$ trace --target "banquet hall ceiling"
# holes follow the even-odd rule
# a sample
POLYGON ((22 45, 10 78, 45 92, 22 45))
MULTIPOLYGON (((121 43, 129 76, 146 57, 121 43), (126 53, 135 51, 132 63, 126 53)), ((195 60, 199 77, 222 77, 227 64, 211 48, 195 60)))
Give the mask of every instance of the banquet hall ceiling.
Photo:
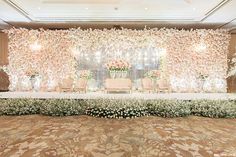
POLYGON ((90 27, 95 28, 105 28, 115 27, 113 25, 130 28, 143 28, 144 26, 151 27, 166 27, 189 28, 228 28, 233 30, 236 26, 236 0, 0 0, 0 27, 1 29, 13 26, 18 27, 29 27, 36 28, 40 27, 55 28, 82 27, 86 28, 90 27))

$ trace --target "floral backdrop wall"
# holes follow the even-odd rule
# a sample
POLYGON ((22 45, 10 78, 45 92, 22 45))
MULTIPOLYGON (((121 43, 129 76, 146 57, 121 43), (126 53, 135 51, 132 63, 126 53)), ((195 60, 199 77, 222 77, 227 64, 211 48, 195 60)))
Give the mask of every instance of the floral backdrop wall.
POLYGON ((160 57, 162 62, 161 71, 163 78, 168 81, 173 91, 180 91, 178 92, 190 91, 194 92, 199 91, 199 88, 203 88, 210 92, 226 92, 227 60, 228 47, 230 38, 229 33, 225 29, 213 30, 207 30, 203 29, 197 30, 157 29, 132 30, 128 29, 115 30, 115 29, 94 30, 90 29, 86 30, 77 29, 59 30, 46 30, 42 29, 36 30, 30 30, 22 28, 19 29, 13 28, 5 31, 9 37, 9 59, 8 72, 11 84, 10 88, 12 91, 19 90, 17 82, 27 79, 28 75, 40 74, 41 78, 41 87, 50 88, 56 87, 63 78, 70 77, 75 77, 79 54, 90 55, 104 54, 106 58, 114 58, 128 54, 131 60, 135 60, 142 55, 143 50, 152 48, 152 49, 164 54, 155 57, 160 57), (199 79, 205 81, 204 85, 200 87, 198 83, 199 79))

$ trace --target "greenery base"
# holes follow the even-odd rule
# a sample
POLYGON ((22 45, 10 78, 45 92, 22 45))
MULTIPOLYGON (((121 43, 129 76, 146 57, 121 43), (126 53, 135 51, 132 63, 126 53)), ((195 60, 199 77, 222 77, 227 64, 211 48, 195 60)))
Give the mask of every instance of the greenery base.
POLYGON ((182 117, 190 115, 194 115, 207 117, 218 118, 236 118, 236 100, 193 100, 189 101, 185 100, 154 100, 132 99, 126 100, 128 99, 93 99, 87 100, 65 99, 0 99, 0 115, 22 115, 39 114, 53 116, 61 116, 82 115, 84 114, 97 117, 112 118, 132 118, 151 115, 155 116, 166 117, 182 117))

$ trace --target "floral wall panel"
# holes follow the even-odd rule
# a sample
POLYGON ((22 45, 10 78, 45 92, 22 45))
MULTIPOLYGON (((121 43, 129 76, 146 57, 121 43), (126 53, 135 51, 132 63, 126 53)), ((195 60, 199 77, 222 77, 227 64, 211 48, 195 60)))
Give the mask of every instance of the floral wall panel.
POLYGON ((55 30, 56 31, 46 30, 48 31, 42 30, 38 30, 16 29, 8 30, 9 40, 9 71, 11 83, 16 82, 21 82, 26 80, 25 75, 28 73, 34 73, 36 70, 42 77, 42 84, 47 86, 51 82, 55 82, 55 86, 61 78, 69 76, 74 74, 74 69, 75 61, 70 51, 71 44, 70 40, 67 39, 68 33, 67 31, 55 30), (35 42, 41 43, 42 48, 38 51, 34 51, 29 47, 35 42))
POLYGON ((26 74, 35 72, 39 73, 42 78, 41 86, 48 88, 51 86, 57 86, 58 82, 66 77, 74 77, 76 72, 77 61, 79 53, 94 55, 99 51, 108 58, 113 58, 118 57, 120 52, 124 57, 128 52, 131 60, 136 60, 140 52, 142 53, 151 48, 159 53, 158 57, 162 57, 162 79, 168 80, 173 91, 183 92, 188 91, 197 92, 202 90, 212 92, 226 92, 227 55, 230 36, 227 31, 222 29, 218 30, 207 30, 203 29, 197 30, 156 29, 133 30, 127 29, 117 30, 113 29, 95 30, 90 29, 86 30, 77 29, 61 30, 29 30, 21 28, 17 29, 14 28, 9 30, 4 30, 8 33, 9 39, 9 72, 12 90, 17 90, 16 82, 20 82, 25 79, 26 74), (31 44, 37 46, 38 42, 42 48, 36 51, 32 50, 31 44), (199 86, 200 80, 204 80, 203 84, 199 86))

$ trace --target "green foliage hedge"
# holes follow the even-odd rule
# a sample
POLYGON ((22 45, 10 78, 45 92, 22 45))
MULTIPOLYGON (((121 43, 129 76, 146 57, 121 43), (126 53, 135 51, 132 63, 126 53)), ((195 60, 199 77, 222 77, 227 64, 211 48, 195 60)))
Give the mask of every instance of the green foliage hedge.
POLYGON ((181 117, 190 115, 191 113, 190 103, 188 101, 178 100, 154 100, 152 101, 148 101, 147 104, 149 111, 150 114, 153 115, 164 117, 181 117))
POLYGON ((217 118, 236 118, 236 101, 234 100, 203 100, 194 100, 196 101, 191 101, 190 106, 192 116, 193 115, 208 117, 217 118))
POLYGON ((67 99, 44 99, 46 100, 41 100, 41 105, 39 105, 40 107, 40 113, 44 115, 57 116, 66 116, 75 115, 79 115, 83 114, 85 109, 83 108, 84 106, 83 100, 67 99))
POLYGON ((87 100, 65 99, 0 99, 0 115, 21 115, 38 114, 54 116, 61 116, 80 115, 84 114, 93 116, 97 117, 112 118, 131 118, 151 115, 155 116, 168 117, 182 117, 190 115, 194 115, 207 117, 218 118, 236 118, 236 100, 194 100, 190 101, 182 100, 153 100, 131 99, 93 99, 87 100))
POLYGON ((40 106, 42 102, 36 99, 0 99, 0 115, 22 115, 35 114, 39 114, 40 112, 40 106))

